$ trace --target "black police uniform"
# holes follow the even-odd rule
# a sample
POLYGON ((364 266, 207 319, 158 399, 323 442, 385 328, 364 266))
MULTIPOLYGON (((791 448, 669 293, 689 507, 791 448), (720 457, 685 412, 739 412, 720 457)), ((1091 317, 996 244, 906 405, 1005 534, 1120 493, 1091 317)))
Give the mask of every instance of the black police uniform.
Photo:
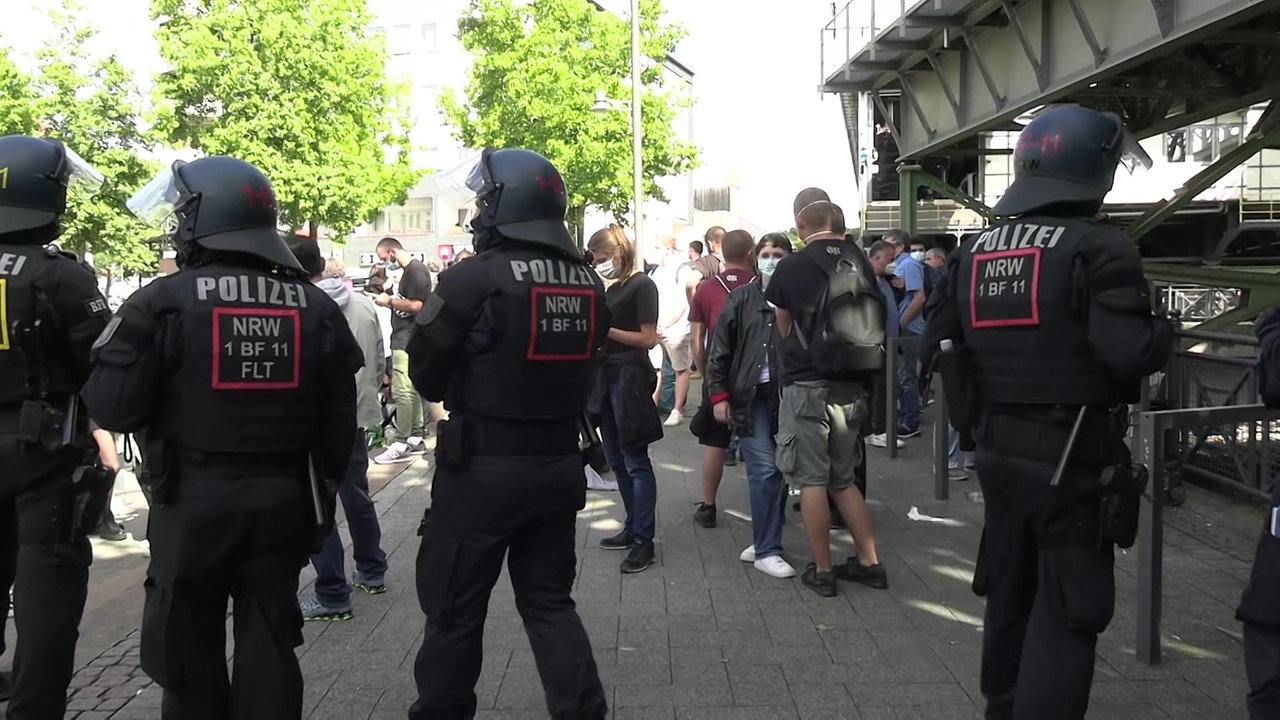
POLYGON ((48 244, 58 236, 59 218, 66 208, 67 186, 78 158, 57 142, 21 136, 0 137, 0 289, 0 474, 0 653, 4 650, 3 625, 9 607, 8 590, 13 584, 19 642, 14 661, 13 693, 6 716, 11 720, 61 718, 65 710, 67 686, 72 676, 78 629, 85 603, 92 550, 86 535, 95 528, 105 496, 92 475, 78 469, 92 464, 94 445, 76 394, 88 375, 90 346, 109 321, 109 307, 97 288, 93 270, 48 244))
MULTIPOLYGON (((1270 490, 1271 504, 1258 545, 1249 583, 1244 592, 1235 617, 1243 623, 1243 647, 1246 673, 1250 690, 1247 703, 1250 720, 1268 720, 1280 717, 1280 526, 1280 478, 1273 478, 1270 490)), ((1270 309, 1260 317, 1255 328, 1260 344, 1257 373, 1262 398, 1267 407, 1280 410, 1280 310, 1270 309)))
POLYGON ((529 637, 553 719, 594 720, 607 716, 607 706, 589 641, 571 596, 576 569, 576 513, 586 504, 583 458, 579 451, 579 424, 591 391, 590 366, 605 340, 609 324, 602 282, 584 261, 563 226, 566 195, 558 171, 536 152, 486 149, 469 186, 478 193, 479 216, 472 222, 479 256, 445 270, 419 317, 408 347, 411 379, 423 397, 450 407, 450 419, 440 425, 431 508, 424 519, 417 569, 418 598, 427 617, 426 634, 414 668, 419 697, 408 713, 411 720, 473 718, 476 710, 474 687, 481 670, 483 629, 490 594, 506 555, 517 606, 529 637))
POLYGON ((94 370, 83 394, 97 423, 118 433, 144 430, 149 487, 155 502, 149 520, 151 558, 146 581, 141 653, 142 668, 164 689, 162 717, 182 719, 301 718, 303 681, 294 649, 302 643, 302 618, 296 598, 299 573, 316 541, 332 522, 334 491, 349 459, 356 427, 354 373, 362 364, 362 357, 338 306, 302 276, 301 268, 276 230, 276 205, 269 183, 252 165, 226 157, 209 157, 172 168, 181 272, 157 279, 131 296, 95 345, 94 370), (225 662, 225 619, 228 597, 233 601, 235 656, 230 683, 225 662))
MULTIPOLYGON (((1139 254, 1131 241, 1119 231, 1091 220, 1111 186, 1126 134, 1117 117, 1067 105, 1044 112, 1022 132, 1015 154, 1016 181, 994 210, 1013 219, 995 225, 957 249, 929 318, 924 344, 931 347, 948 337, 970 363, 980 403, 976 426, 977 466, 987 514, 972 589, 987 599, 981 680, 988 718, 1077 719, 1085 716, 1092 679, 1096 639, 1112 619, 1115 596, 1113 542, 1102 531, 1103 471, 1131 472, 1119 405, 1137 400, 1140 380, 1164 366, 1172 351, 1172 325, 1153 315, 1139 254), (1050 483, 1082 404, 1089 409, 1059 486, 1050 483)), ((1136 523, 1137 495, 1131 492, 1125 520, 1136 523)))

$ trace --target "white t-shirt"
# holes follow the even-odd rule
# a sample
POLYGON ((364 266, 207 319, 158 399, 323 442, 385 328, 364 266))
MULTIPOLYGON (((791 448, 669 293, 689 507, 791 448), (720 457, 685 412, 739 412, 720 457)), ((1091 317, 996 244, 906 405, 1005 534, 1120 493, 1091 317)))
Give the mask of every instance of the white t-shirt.
POLYGON ((651 276, 659 291, 659 315, 658 326, 664 337, 668 339, 684 337, 690 334, 688 284, 696 272, 687 262, 677 262, 671 261, 655 270, 651 276))

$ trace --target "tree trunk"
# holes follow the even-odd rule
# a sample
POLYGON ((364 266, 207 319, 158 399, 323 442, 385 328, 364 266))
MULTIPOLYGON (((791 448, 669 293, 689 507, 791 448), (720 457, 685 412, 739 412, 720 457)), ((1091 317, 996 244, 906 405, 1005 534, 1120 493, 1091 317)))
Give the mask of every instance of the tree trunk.
POLYGON ((581 206, 569 208, 566 217, 573 235, 579 247, 585 249, 585 207, 581 206))
POLYGON ((307 222, 308 230, 308 235, 311 241, 316 241, 318 238, 318 233, 319 229, 317 224, 314 220, 310 220, 307 222))
POLYGON ((109 266, 105 270, 106 281, 104 293, 104 296, 109 298, 113 279, 113 272, 109 266))

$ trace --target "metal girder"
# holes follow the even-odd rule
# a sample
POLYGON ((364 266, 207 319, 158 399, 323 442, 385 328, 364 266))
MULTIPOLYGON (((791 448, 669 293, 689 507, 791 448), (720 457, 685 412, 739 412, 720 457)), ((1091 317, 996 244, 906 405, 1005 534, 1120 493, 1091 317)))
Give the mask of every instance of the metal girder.
POLYGON ((1172 32, 1175 20, 1173 7, 1176 0, 1150 0, 1155 12, 1157 23, 1161 39, 1166 38, 1172 32))
POLYGON ((1081 4, 1080 0, 1067 0, 1069 6, 1085 40, 1089 46, 1094 57, 1095 67, 1101 66, 1106 59, 1107 55, 1106 49, 1101 46, 1097 38, 1081 4))
MULTIPOLYGON (((1031 44, 1030 39, 1019 17, 1014 8, 1013 0, 1001 0, 1003 9, 1027 60, 1031 65, 1040 89, 1044 90, 1048 83, 1048 46, 1042 44, 1039 54, 1034 50, 1031 44)), ((1047 3, 1051 0, 1041 0, 1041 2, 1047 3)), ((1048 30, 1042 34, 1048 36, 1048 30)))
MULTIPOLYGON (((1276 7, 1275 0, 1076 0, 1071 2, 998 0, 1001 10, 991 16, 1011 18, 1006 26, 976 29, 957 26, 957 32, 966 42, 956 50, 938 53, 941 75, 931 67, 914 69, 907 74, 923 115, 905 114, 899 128, 901 157, 918 158, 1009 120, 1027 110, 1050 102, 1155 58, 1164 56, 1178 46, 1202 41, 1276 7), (1106 56, 1100 64, 1088 42, 1082 42, 1075 7, 1084 15, 1106 56), (948 100, 939 76, 947 78, 953 91, 964 88, 956 98, 964 119, 957 121, 953 104, 948 100), (1035 46, 1036 32, 1050 40, 1035 46)), ((885 87, 897 72, 874 79, 874 87, 885 87)), ((913 65, 925 59, 916 54, 906 59, 913 65)), ((1242 107, 1240 103, 1222 112, 1242 107)))
MULTIPOLYGON (((928 52, 927 57, 928 61, 938 75, 940 85, 949 103, 953 109, 957 123, 960 124, 964 122, 963 110, 951 85, 943 74, 942 68, 937 54, 933 52, 928 52)), ((905 89, 905 76, 902 80, 905 89)))
POLYGON ((897 145, 901 145, 901 137, 897 128, 898 123, 894 122, 881 96, 877 93, 872 93, 871 96, 876 107, 878 109, 888 128, 892 137, 897 145))
MULTIPOLYGON (((1224 154, 1191 178, 1167 201, 1155 205, 1129 227, 1127 233, 1135 242, 1168 219, 1194 199, 1198 195, 1248 159, 1266 147, 1268 143, 1280 135, 1280 130, 1277 126, 1280 115, 1268 112, 1263 115, 1242 144, 1224 154)), ((1271 106, 1277 104, 1273 99, 1271 106)))
POLYGON ((915 93, 912 89, 904 72, 898 72, 898 78, 903 95, 911 106, 926 134, 931 137, 934 135, 934 131, 928 123, 928 119, 920 105, 915 93))
POLYGON ((923 170, 919 170, 913 173, 913 178, 917 185, 927 187, 971 210, 991 222, 995 222, 996 216, 993 210, 979 200, 957 188, 953 187, 923 170))
POLYGON ((914 52, 925 51, 930 48, 930 42, 925 39, 916 40, 893 38, 874 39, 873 43, 878 49, 889 51, 914 52))
POLYGON ((1144 272, 1149 279, 1176 284, 1189 284, 1220 288, 1232 288, 1244 291, 1241 304, 1236 308, 1197 326, 1197 330, 1232 330, 1241 323, 1253 320, 1263 311, 1280 303, 1280 267, 1253 267, 1253 269, 1180 265, 1160 263, 1145 263, 1144 272))
POLYGON ((918 204, 916 200, 916 192, 919 187, 927 187, 971 210, 990 221, 995 221, 995 214, 989 207, 969 194, 951 186, 927 172, 921 166, 913 164, 904 164, 898 166, 899 182, 899 198, 900 228, 912 234, 916 233, 918 204))

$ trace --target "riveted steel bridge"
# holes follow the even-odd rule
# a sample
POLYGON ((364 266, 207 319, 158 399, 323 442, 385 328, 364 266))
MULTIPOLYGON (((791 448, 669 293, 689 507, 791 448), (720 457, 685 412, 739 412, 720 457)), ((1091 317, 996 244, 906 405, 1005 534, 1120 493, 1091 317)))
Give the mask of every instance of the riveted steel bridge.
POLYGON ((1280 85, 1280 0, 858 0, 833 7, 833 18, 822 30, 822 91, 840 95, 855 164, 865 180, 864 228, 873 233, 895 226, 959 238, 991 217, 989 205, 1008 184, 1012 137, 1041 105, 1069 102, 1117 112, 1177 180, 1164 195, 1107 207, 1113 221, 1125 227, 1148 261, 1148 276, 1172 287, 1191 286, 1238 297, 1219 316, 1204 319, 1204 328, 1237 332, 1262 309, 1280 301, 1280 112, 1272 112, 1280 85))

